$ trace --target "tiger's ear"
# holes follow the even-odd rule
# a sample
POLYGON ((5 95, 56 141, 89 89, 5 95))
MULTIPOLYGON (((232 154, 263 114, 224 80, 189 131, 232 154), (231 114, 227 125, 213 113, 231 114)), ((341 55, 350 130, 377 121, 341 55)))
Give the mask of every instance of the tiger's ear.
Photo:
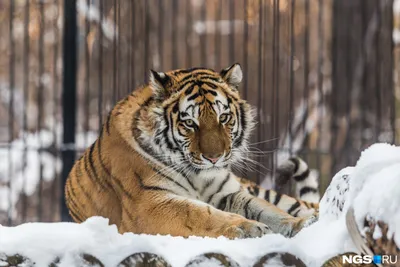
POLYGON ((170 82, 170 78, 166 73, 162 72, 157 72, 153 70, 150 70, 150 74, 149 83, 152 89, 153 89, 153 93, 157 99, 164 99, 168 96, 168 92, 167 88, 170 82))
POLYGON ((233 88, 237 90, 242 80, 243 76, 242 68, 241 68, 240 64, 236 63, 231 66, 219 72, 224 81, 233 88))

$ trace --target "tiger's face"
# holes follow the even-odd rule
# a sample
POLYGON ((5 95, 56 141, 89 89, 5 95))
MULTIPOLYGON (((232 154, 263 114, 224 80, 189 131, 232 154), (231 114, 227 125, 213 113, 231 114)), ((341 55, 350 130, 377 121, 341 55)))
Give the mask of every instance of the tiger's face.
POLYGON ((152 71, 150 79, 150 85, 153 89, 155 98, 158 104, 153 112, 158 115, 154 137, 154 142, 158 148, 158 154, 163 154, 163 159, 168 158, 169 162, 195 171, 223 168, 240 159, 242 152, 246 146, 249 135, 254 124, 252 110, 250 106, 239 97, 238 86, 242 79, 242 71, 240 65, 236 64, 219 72, 202 68, 183 70, 178 70, 165 73, 152 71))

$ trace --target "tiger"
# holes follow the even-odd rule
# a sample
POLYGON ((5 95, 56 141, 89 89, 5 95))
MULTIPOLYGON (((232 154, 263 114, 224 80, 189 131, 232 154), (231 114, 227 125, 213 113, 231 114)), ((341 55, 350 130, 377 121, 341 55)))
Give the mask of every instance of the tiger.
POLYGON ((207 68, 178 69, 165 72, 150 70, 149 81, 136 89, 115 105, 107 117, 96 140, 75 163, 68 176, 65 187, 66 204, 73 221, 80 223, 93 216, 107 217, 110 224, 116 225, 120 233, 156 234, 186 237, 192 236, 211 237, 223 236, 229 239, 258 237, 275 232, 286 237, 293 237, 303 228, 318 220, 318 212, 305 216, 291 216, 312 207, 289 196, 274 192, 275 201, 271 203, 250 192, 261 188, 245 182, 231 171, 232 165, 240 161, 244 156, 255 121, 254 110, 238 93, 243 74, 240 64, 236 63, 218 72, 207 68), (287 211, 279 208, 281 202, 290 203, 287 211))

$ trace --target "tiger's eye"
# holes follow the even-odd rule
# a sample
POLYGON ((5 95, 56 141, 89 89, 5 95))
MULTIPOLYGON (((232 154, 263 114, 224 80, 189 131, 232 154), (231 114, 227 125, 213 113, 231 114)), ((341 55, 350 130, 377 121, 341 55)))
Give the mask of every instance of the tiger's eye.
POLYGON ((193 127, 195 124, 193 120, 189 119, 187 120, 186 121, 185 119, 184 124, 189 127, 193 127))
POLYGON ((230 119, 230 115, 228 114, 223 114, 219 117, 220 123, 224 124, 228 122, 230 119))

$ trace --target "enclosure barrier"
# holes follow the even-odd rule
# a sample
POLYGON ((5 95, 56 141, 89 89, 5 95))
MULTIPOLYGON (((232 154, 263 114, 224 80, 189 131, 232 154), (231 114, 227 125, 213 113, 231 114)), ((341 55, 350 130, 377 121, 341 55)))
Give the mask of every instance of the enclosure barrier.
MULTIPOLYGON (((365 254, 376 255, 396 255, 400 258, 400 249, 398 244, 396 244, 393 237, 395 233, 390 233, 387 224, 381 221, 375 222, 370 219, 366 215, 364 226, 368 228, 364 236, 359 235, 359 231, 351 231, 349 221, 354 222, 354 215, 351 209, 347 214, 347 227, 354 242, 357 246, 356 240, 358 237, 361 243, 357 248, 365 254), (382 234, 380 238, 373 238, 373 234, 377 227, 382 234), (359 247, 367 248, 368 253, 364 253, 365 249, 359 247)), ((162 257, 158 255, 146 252, 142 252, 133 254, 122 260, 116 267, 173 267, 162 257)), ((260 267, 276 266, 277 262, 284 266, 308 267, 303 261, 290 253, 277 252, 273 252, 265 255, 247 266, 260 267)), ((210 252, 209 253, 201 254, 189 260, 185 267, 193 267, 197 266, 218 267, 222 266, 231 267, 241 267, 236 261, 227 256, 220 253, 210 252)), ((0 251, 0 266, 7 267, 21 266, 28 267, 36 267, 35 263, 30 259, 22 255, 6 255, 0 251)), ((90 266, 103 267, 108 267, 93 255, 82 253, 75 257, 76 261, 74 266, 79 267, 86 267, 90 266)), ((355 253, 349 252, 331 258, 324 263, 321 267, 349 267, 354 265, 342 264, 342 255, 356 255, 355 253)), ((59 266, 61 258, 56 258, 48 267, 55 267, 59 266)), ((358 264, 359 267, 371 267, 376 266, 373 264, 358 264)), ((398 262, 391 267, 400 267, 400 262, 398 262)))
MULTIPOLYGON (((129 256, 120 262, 117 267, 173 267, 166 262, 163 258, 155 254, 144 252, 140 253, 136 253, 129 256)), ((239 264, 229 257, 219 253, 206 253, 198 256, 189 261, 185 266, 186 267, 202 266, 213 267, 221 266, 232 267, 240 267, 239 264)), ((269 253, 262 257, 251 266, 256 267, 260 267, 275 266, 277 258, 284 266, 307 267, 302 261, 291 254, 287 253, 269 253), (269 265, 270 261, 273 265, 269 265)), ((31 267, 35 267, 35 263, 30 259, 20 255, 15 255, 9 256, 0 254, 0 263, 5 262, 5 265, 0 265, 7 267, 20 266, 31 267)), ((82 254, 76 257, 76 264, 73 266, 80 267, 87 267, 91 266, 102 267, 106 267, 102 262, 92 255, 86 254, 82 254)), ((323 267, 328 267, 343 266, 341 265, 336 265, 332 262, 337 262, 337 257, 333 258, 323 265, 323 267)), ((48 267, 55 267, 59 266, 60 259, 56 258, 48 267)), ((360 267, 364 267, 369 265, 360 265, 360 267)))

